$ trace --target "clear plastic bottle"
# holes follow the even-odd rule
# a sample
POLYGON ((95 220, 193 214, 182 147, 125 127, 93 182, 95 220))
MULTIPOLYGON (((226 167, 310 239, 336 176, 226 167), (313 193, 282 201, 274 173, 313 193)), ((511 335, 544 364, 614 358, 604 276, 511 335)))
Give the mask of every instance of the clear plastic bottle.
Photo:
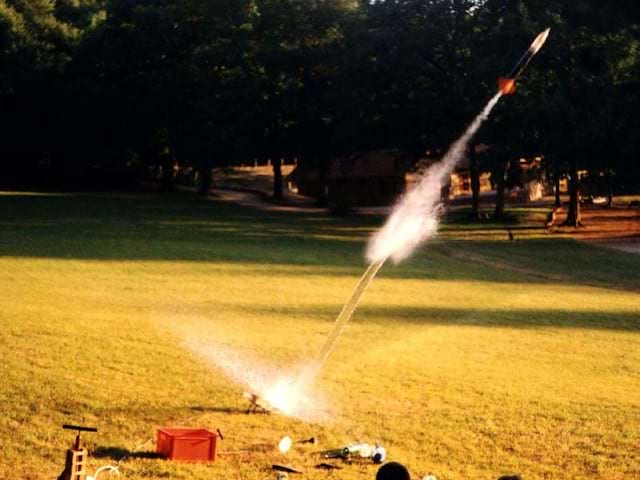
POLYGON ((358 455, 362 458, 371 458, 373 450, 369 444, 365 443, 354 443, 346 446, 343 450, 343 454, 345 457, 358 455))

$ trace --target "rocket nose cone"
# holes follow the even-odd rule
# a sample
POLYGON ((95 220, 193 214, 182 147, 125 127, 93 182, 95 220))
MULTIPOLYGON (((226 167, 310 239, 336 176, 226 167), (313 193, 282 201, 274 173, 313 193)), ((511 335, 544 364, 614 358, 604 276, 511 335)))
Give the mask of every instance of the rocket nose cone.
POLYGON ((543 31, 540 35, 542 38, 542 43, 543 45, 546 41, 550 33, 550 27, 549 27, 543 31))
POLYGON ((550 28, 547 28, 547 29, 540 33, 535 39, 532 44, 530 48, 533 54, 536 54, 542 47, 546 41, 548 37, 550 32, 550 28))

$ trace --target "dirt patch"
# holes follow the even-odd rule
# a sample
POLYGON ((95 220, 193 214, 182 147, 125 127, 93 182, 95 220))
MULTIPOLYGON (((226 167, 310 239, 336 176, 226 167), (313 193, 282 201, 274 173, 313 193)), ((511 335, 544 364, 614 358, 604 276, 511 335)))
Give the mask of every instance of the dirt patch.
POLYGON ((568 227, 556 227, 554 232, 568 234, 576 239, 586 241, 593 244, 630 253, 640 254, 640 208, 614 207, 606 208, 593 206, 583 208, 582 215, 583 227, 576 229, 568 227))
POLYGON ((551 228, 553 233, 562 234, 568 234, 573 237, 583 240, 634 239, 640 239, 640 210, 636 208, 632 209, 625 207, 612 207, 608 208, 593 206, 583 206, 582 211, 582 217, 583 227, 579 228, 560 226, 566 215, 566 206, 563 212, 559 213, 556 224, 559 225, 551 228))

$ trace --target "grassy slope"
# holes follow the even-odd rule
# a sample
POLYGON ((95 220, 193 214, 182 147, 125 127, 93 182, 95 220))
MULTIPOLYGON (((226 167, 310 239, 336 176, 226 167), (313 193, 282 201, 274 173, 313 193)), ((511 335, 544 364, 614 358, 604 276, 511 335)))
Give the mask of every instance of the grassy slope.
MULTIPOLYGON (((338 220, 308 215, 258 213, 185 197, 106 195, 53 196, 0 194, 0 478, 52 478, 62 467, 64 450, 73 436, 60 430, 62 422, 96 424, 100 434, 87 437, 94 452, 93 467, 134 454, 120 464, 126 478, 270 479, 269 466, 277 460, 307 467, 305 478, 335 478, 311 467, 318 461, 314 447, 298 447, 287 459, 270 452, 223 456, 213 465, 179 465, 147 458, 137 452, 151 451, 156 426, 179 424, 219 427, 226 435, 222 450, 230 451, 276 441, 285 434, 298 438, 319 435, 322 449, 354 440, 382 440, 392 458, 408 464, 416 476, 432 471, 441 479, 494 478, 503 473, 520 472, 527 478, 628 479, 640 477, 640 258, 562 239, 520 238, 512 244, 496 238, 479 241, 457 222, 446 226, 442 237, 401 266, 386 265, 377 277, 317 383, 335 415, 332 421, 318 426, 278 416, 244 416, 242 388, 181 346, 176 329, 288 368, 315 353, 362 271, 364 239, 377 220, 338 220)), ((339 473, 342 479, 371 479, 377 468, 364 464, 348 466, 339 473)))

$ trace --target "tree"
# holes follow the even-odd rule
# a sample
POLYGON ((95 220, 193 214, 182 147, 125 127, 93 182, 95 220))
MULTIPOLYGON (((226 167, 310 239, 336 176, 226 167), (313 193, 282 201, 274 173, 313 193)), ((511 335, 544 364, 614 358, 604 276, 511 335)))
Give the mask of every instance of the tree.
MULTIPOLYGON (((501 193, 515 177, 518 157, 540 155, 557 180, 564 174, 574 178, 570 224, 579 223, 578 172, 587 172, 592 185, 616 182, 628 190, 640 182, 637 155, 638 74, 639 8, 632 0, 601 2, 594 0, 434 0, 326 1, 277 0, 0 0, 0 105, 2 109, 3 159, 27 172, 48 161, 63 177, 101 165, 124 170, 161 164, 166 188, 171 188, 175 163, 198 169, 203 193, 207 191, 211 167, 254 158, 271 159, 274 167, 274 197, 281 195, 280 159, 296 157, 304 165, 313 165, 326 180, 330 157, 377 149, 395 149, 412 161, 424 155, 439 156, 477 112, 495 86, 495 79, 544 27, 552 26, 549 47, 542 50, 520 83, 517 95, 503 100, 477 140, 493 147, 482 159, 471 158, 474 188, 482 170, 491 171, 501 193)), ((504 202, 499 194, 496 214, 502 213, 504 202)))
POLYGON ((0 109, 2 113, 0 124, 4 139, 2 147, 5 171, 23 178, 33 173, 35 165, 45 160, 50 161, 58 159, 61 148, 58 135, 60 131, 57 114, 63 106, 59 104, 61 86, 61 75, 71 58, 81 32, 73 25, 58 18, 54 2, 46 0, 0 0, 0 61, 2 65, 0 72, 0 109))
POLYGON ((338 112, 342 109, 342 105, 336 103, 333 91, 344 73, 341 69, 341 59, 345 56, 344 41, 347 28, 355 12, 355 2, 348 0, 334 0, 322 2, 309 2, 297 0, 262 0, 256 2, 258 19, 254 32, 255 58, 254 81, 258 91, 254 120, 256 124, 257 142, 261 149, 261 155, 271 159, 274 169, 274 197, 279 198, 282 194, 280 166, 282 158, 300 157, 301 162, 318 164, 323 172, 332 142, 332 133, 338 112))
MULTIPOLYGON (((493 41, 481 43, 504 55, 505 48, 497 48, 496 42, 510 49, 516 43, 521 49, 537 33, 547 27, 551 27, 550 43, 535 59, 535 67, 526 71, 526 83, 522 81, 515 99, 508 98, 509 115, 503 118, 505 107, 498 108, 492 122, 493 129, 492 142, 510 146, 515 155, 542 155, 555 175, 557 185, 562 170, 566 171, 570 179, 570 199, 567 225, 578 226, 581 222, 580 214, 579 171, 586 170, 598 173, 611 170, 617 155, 612 140, 615 136, 615 117, 613 108, 616 86, 616 74, 622 53, 629 50, 622 47, 629 36, 620 33, 621 26, 629 23, 621 20, 616 6, 590 0, 550 2, 543 0, 511 0, 507 2, 488 0, 478 12, 481 28, 493 41)), ((495 63, 486 54, 489 63, 495 63)))

